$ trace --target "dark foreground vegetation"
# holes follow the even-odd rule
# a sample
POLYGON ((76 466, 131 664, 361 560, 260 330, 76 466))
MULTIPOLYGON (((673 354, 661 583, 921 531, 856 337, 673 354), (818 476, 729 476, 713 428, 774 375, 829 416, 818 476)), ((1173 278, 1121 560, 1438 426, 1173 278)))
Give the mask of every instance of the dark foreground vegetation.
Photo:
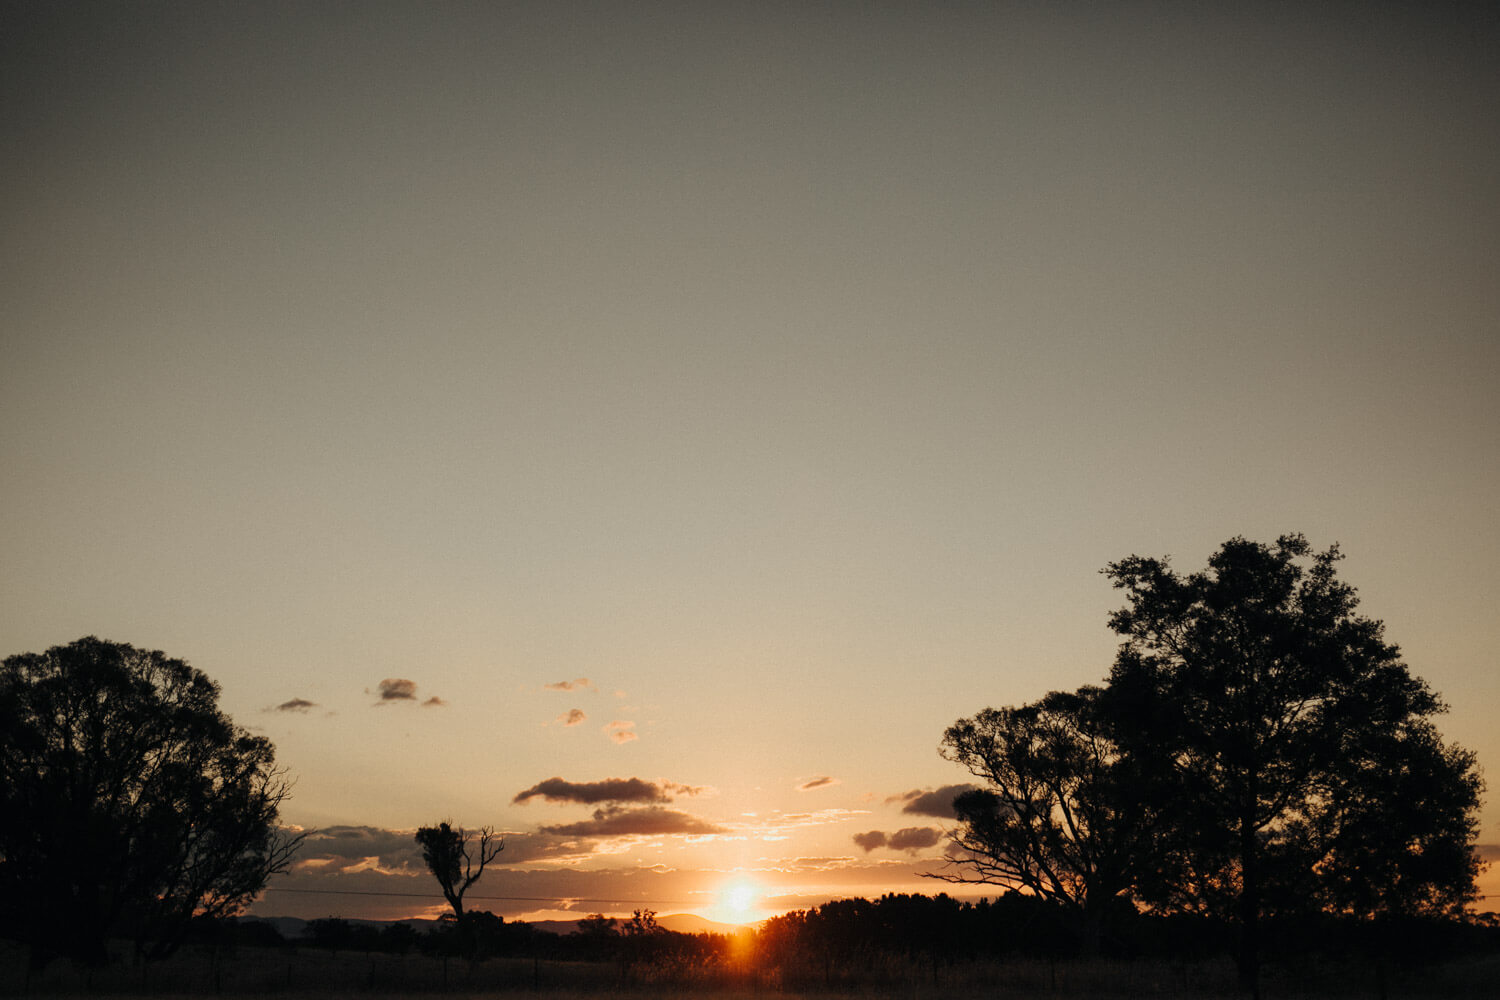
MULTIPOLYGON (((875 900, 847 899, 777 917, 741 934, 685 934, 664 930, 646 910, 623 922, 594 915, 563 936, 480 911, 425 931, 408 924, 375 924, 331 918, 309 922, 305 936, 287 940, 269 923, 248 919, 198 920, 178 953, 158 962, 135 958, 129 941, 120 941, 110 964, 91 968, 66 962, 31 970, 21 947, 0 950, 0 990, 6 995, 131 994, 146 995, 500 992, 607 993, 624 990, 645 995, 803 993, 902 996, 1236 996, 1244 990, 1232 959, 1233 927, 1211 918, 1136 914, 1117 921, 1099 956, 1090 958, 1067 911, 1044 899, 1013 893, 994 900, 964 903, 947 896, 887 895, 875 900)), ((1490 997, 1500 976, 1500 920, 1491 914, 1467 920, 1410 919, 1375 923, 1331 918, 1267 923, 1262 991, 1266 996, 1490 997)))
POLYGON ((1131 556, 1103 570, 1127 601, 1108 621, 1122 640, 1105 682, 961 719, 945 732, 940 751, 980 781, 950 800, 956 827, 939 880, 985 885, 1000 898, 973 905, 941 895, 845 900, 776 918, 740 936, 686 935, 663 930, 645 910, 623 923, 596 914, 561 936, 464 908, 464 895, 505 847, 499 833, 442 822, 416 831, 423 859, 453 911, 435 932, 315 920, 307 937, 288 943, 269 925, 233 920, 292 859, 301 841, 278 823, 289 783, 268 742, 237 726, 217 708, 218 686, 179 659, 93 638, 0 661, 0 936, 19 946, 4 953, 7 990, 46 993, 77 989, 167 992, 360 989, 393 992, 530 988, 982 993, 1167 994, 1495 996, 1500 923, 1468 914, 1483 863, 1476 848, 1483 782, 1474 753, 1444 740, 1434 721, 1447 707, 1386 640, 1381 622, 1359 615, 1356 591, 1337 577, 1338 546, 1317 552, 1298 534, 1267 545, 1234 537, 1210 557, 1206 569, 1182 576, 1164 559, 1131 556))

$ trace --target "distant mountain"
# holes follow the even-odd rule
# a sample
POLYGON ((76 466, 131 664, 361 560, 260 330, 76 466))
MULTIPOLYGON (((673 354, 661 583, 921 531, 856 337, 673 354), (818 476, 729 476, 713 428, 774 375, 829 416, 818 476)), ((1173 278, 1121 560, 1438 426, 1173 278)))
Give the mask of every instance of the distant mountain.
POLYGON ((734 934, 750 929, 750 925, 732 924, 714 921, 694 914, 676 914, 657 917, 657 923, 666 929, 682 933, 695 934, 699 933, 734 934))
MULTIPOLYGON (((734 934, 748 929, 748 925, 739 925, 713 921, 694 914, 683 913, 656 917, 658 925, 670 931, 689 934, 707 933, 722 934, 734 934)), ((301 918, 251 916, 242 919, 269 924, 284 938, 293 940, 305 937, 309 921, 301 918)), ((393 921, 347 919, 348 924, 381 927, 404 922, 424 934, 437 924, 436 920, 415 918, 393 921)), ((538 931, 562 935, 577 932, 577 921, 569 920, 524 921, 538 931)))
MULTIPOLYGON (((701 933, 734 934, 746 929, 744 926, 713 921, 694 914, 674 914, 655 917, 657 924, 664 929, 680 933, 693 934, 701 933)), ((562 935, 567 935, 578 931, 577 921, 557 920, 542 920, 540 921, 525 921, 532 927, 540 931, 562 935)))
MULTIPOLYGON (((249 916, 240 918, 245 922, 258 922, 270 925, 287 940, 299 939, 307 936, 307 927, 310 921, 302 918, 249 916)), ((371 920, 355 918, 344 918, 348 924, 359 926, 368 926, 382 928, 398 923, 408 924, 419 932, 426 933, 436 924, 437 920, 414 918, 392 921, 371 920)))

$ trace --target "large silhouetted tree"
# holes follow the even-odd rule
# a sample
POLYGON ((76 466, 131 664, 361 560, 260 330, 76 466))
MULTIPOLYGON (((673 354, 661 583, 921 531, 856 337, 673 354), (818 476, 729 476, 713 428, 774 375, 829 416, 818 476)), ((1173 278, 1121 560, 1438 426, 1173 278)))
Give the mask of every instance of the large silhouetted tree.
POLYGON ((217 707, 218 687, 204 674, 165 654, 90 637, 40 653, 10 656, 0 666, 0 930, 31 945, 34 962, 59 953, 92 965, 104 961, 110 935, 131 934, 142 953, 154 958, 175 949, 191 917, 234 915, 264 887, 270 875, 284 870, 301 837, 286 837, 278 831, 278 810, 290 790, 268 741, 238 728, 217 707))
POLYGON ((455 917, 462 923, 464 916, 463 897, 468 888, 480 878, 485 868, 504 848, 504 841, 487 826, 478 831, 477 838, 462 827, 454 828, 446 821, 437 826, 420 828, 415 835, 416 842, 421 846, 424 861, 438 882, 444 897, 453 909, 455 917))
POLYGON ((1085 952, 1096 951, 1106 913, 1133 886, 1136 866, 1149 856, 1154 816, 1127 779, 1118 750, 1103 730, 1100 689, 1087 687, 1075 693, 1055 692, 1035 703, 1018 707, 985 710, 972 718, 959 720, 946 731, 939 752, 985 781, 989 787, 961 794, 953 801, 960 826, 953 835, 949 871, 932 875, 950 882, 985 883, 1032 893, 1062 904, 1079 918, 1085 952))
POLYGON ((1122 637, 1106 696, 1115 740, 1140 775, 1144 805, 1162 805, 1155 881, 1140 885, 1150 903, 1213 912, 1239 921, 1242 937, 1239 959, 1243 979, 1258 991, 1259 922, 1264 912, 1310 904, 1347 913, 1455 912, 1474 895, 1476 814, 1481 786, 1471 753, 1443 745, 1430 721, 1444 706, 1384 639, 1382 623, 1357 615, 1355 590, 1337 578, 1338 548, 1316 553, 1301 535, 1288 535, 1269 546, 1237 538, 1224 543, 1202 571, 1180 577, 1163 559, 1130 556, 1104 570, 1128 600, 1109 622, 1122 637))

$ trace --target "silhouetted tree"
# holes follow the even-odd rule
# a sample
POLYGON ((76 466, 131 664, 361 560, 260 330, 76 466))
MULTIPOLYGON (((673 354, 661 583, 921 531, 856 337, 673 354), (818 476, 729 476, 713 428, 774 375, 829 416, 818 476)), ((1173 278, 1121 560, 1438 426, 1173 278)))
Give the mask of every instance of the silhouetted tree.
POLYGON ((607 917, 600 913, 594 913, 576 922, 577 929, 575 933, 586 939, 593 940, 613 939, 619 935, 618 922, 615 918, 607 917))
POLYGON ((655 911, 648 909, 638 909, 633 911, 632 917, 621 926, 621 933, 628 937, 648 937, 662 934, 666 931, 656 921, 655 911))
POLYGON ((1259 925, 1263 911, 1303 899, 1351 912, 1420 909, 1453 912, 1473 896, 1477 862, 1472 845, 1480 784, 1471 754, 1444 746, 1428 720, 1445 707, 1420 679, 1413 677, 1377 621, 1356 615, 1356 591, 1336 577, 1337 546, 1316 554, 1301 535, 1287 535, 1270 546, 1235 538, 1225 543, 1201 572, 1179 577, 1164 560, 1132 556, 1104 570, 1129 601, 1109 622, 1122 637, 1108 689, 1116 741, 1143 777, 1142 792, 1163 807, 1156 880, 1140 885, 1151 902, 1236 918, 1241 928, 1240 971, 1258 995, 1259 925))
POLYGON ((1149 856, 1154 816, 1140 797, 1100 716, 1101 690, 1087 686, 1075 693, 1053 692, 1036 703, 1015 708, 987 709, 970 719, 961 719, 946 731, 939 752, 987 782, 989 787, 960 794, 954 801, 959 827, 952 837, 949 871, 929 875, 949 882, 990 884, 1028 892, 1063 905, 1078 918, 1085 952, 1096 952, 1105 915, 1133 887, 1136 866, 1149 856))
POLYGON ((444 897, 452 908, 456 918, 461 922, 464 918, 463 895, 481 876, 485 868, 504 849, 504 842, 488 826, 479 830, 476 842, 470 832, 461 827, 455 829, 447 822, 441 822, 438 826, 419 828, 414 839, 421 846, 424 861, 438 882, 444 897))
POLYGON ((218 687, 202 673, 161 653, 88 637, 43 653, 10 656, 0 667, 0 925, 10 935, 28 943, 37 962, 56 952, 93 965, 106 960, 106 940, 112 933, 133 933, 140 953, 157 958, 175 949, 192 918, 233 916, 264 887, 270 875, 284 870, 301 839, 278 831, 278 811, 290 788, 268 742, 237 727, 217 708, 218 687))

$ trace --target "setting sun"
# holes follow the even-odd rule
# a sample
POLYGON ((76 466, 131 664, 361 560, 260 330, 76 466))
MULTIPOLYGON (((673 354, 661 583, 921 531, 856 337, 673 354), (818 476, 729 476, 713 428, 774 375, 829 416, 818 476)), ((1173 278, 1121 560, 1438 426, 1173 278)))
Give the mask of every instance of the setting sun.
POLYGON ((725 904, 732 911, 743 914, 748 913, 756 900, 757 890, 752 886, 744 884, 739 884, 728 889, 725 895, 725 904))
POLYGON ((762 887, 753 882, 742 879, 736 879, 723 885, 718 891, 716 904, 709 917, 728 923, 750 923, 767 915, 758 907, 765 894, 762 887))

